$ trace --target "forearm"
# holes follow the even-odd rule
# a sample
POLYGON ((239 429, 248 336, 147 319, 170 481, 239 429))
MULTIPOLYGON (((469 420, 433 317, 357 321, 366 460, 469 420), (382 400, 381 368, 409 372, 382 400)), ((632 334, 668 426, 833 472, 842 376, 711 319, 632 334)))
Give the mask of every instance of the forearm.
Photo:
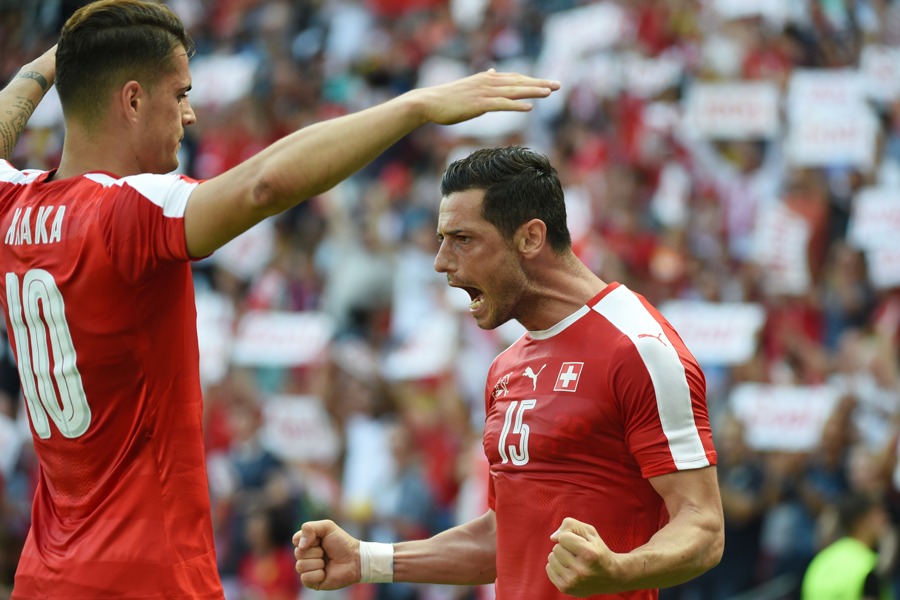
POLYGON ((271 201, 267 202, 275 212, 280 212, 303 200, 327 191, 365 166, 402 138, 427 121, 422 105, 417 100, 421 90, 416 90, 362 111, 308 126, 282 139, 251 159, 252 165, 261 167, 259 179, 266 186, 264 192, 270 196, 271 201))
POLYGON ((686 511, 674 518, 645 544, 626 554, 619 555, 621 571, 619 580, 628 583, 622 590, 630 590, 667 587, 679 584, 698 576, 719 563, 723 548, 723 538, 722 525, 718 514, 686 511))
POLYGON ((24 66, 4 89, 0 90, 0 159, 10 157, 34 110, 52 84, 55 76, 55 47, 39 58, 24 66))
POLYGON ((415 103, 406 95, 366 110, 308 126, 280 140, 231 170, 204 183, 193 193, 185 218, 189 251, 195 257, 207 255, 263 219, 280 213, 309 198, 325 192, 363 167, 422 122, 415 103))
POLYGON ((528 111, 532 106, 526 99, 545 97, 560 87, 558 82, 533 78, 515 73, 499 73, 489 70, 450 83, 413 90, 386 102, 362 111, 306 127, 282 139, 236 167, 201 184, 192 194, 185 213, 186 238, 191 256, 204 256, 265 218, 280 213, 309 198, 327 191, 369 163, 404 136, 425 123, 451 125, 494 111, 528 111))
POLYGON ((447 530, 429 539, 394 543, 394 581, 443 584, 474 585, 492 583, 496 577, 496 529, 492 511, 481 517, 462 525, 447 530))

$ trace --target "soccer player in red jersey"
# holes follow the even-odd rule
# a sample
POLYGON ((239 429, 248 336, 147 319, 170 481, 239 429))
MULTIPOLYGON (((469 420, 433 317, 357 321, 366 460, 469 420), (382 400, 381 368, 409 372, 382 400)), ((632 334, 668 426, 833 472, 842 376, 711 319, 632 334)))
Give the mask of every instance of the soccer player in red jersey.
POLYGON ((387 545, 356 541, 331 521, 308 522, 295 535, 297 569, 307 587, 330 589, 361 581, 396 581, 465 584, 496 583, 497 600, 550 600, 567 596, 653 600, 659 588, 686 582, 717 564, 723 549, 723 519, 702 371, 671 325, 640 295, 619 284, 603 282, 572 253, 562 188, 556 172, 545 157, 520 147, 480 150, 450 165, 442 179, 438 234, 441 244, 434 267, 471 296, 470 313, 481 328, 490 329, 516 318, 528 331, 495 359, 488 374, 483 445, 490 465, 489 510, 482 516, 430 538, 387 545))
POLYGON ((201 431, 202 406, 191 260, 207 255, 253 225, 330 188, 365 165, 400 138, 424 123, 451 124, 495 110, 529 111, 528 99, 548 96, 560 84, 513 73, 485 72, 437 87, 414 90, 370 109, 308 127, 284 138, 228 172, 204 182, 173 174, 185 129, 196 121, 187 95, 192 83, 188 62, 193 46, 178 16, 163 4, 133 0, 102 0, 79 9, 65 24, 55 52, 30 65, 0 95, 0 234, 5 238, 0 258, 0 301, 5 309, 40 467, 30 530, 18 565, 12 597, 18 600, 37 598, 93 599, 98 598, 223 598, 217 571, 201 431), (30 113, 54 78, 67 122, 60 167, 52 171, 18 170, 6 161, 30 113))

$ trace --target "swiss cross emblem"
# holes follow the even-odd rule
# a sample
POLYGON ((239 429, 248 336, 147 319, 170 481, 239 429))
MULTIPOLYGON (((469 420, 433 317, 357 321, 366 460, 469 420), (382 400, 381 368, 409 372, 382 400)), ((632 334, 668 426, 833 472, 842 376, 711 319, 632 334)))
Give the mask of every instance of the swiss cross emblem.
POLYGON ((576 392, 577 387, 584 363, 582 362, 564 362, 562 364, 554 387, 554 391, 576 392))

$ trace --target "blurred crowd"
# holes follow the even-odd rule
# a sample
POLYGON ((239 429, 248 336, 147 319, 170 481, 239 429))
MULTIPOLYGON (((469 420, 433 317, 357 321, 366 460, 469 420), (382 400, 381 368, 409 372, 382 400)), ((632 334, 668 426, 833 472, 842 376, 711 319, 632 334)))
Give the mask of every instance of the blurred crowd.
MULTIPOLYGON (((492 357, 522 333, 516 324, 481 332, 467 315, 468 297, 455 295, 432 269, 439 178, 447 162, 480 146, 522 144, 551 156, 565 187, 576 252, 605 280, 622 282, 660 307, 687 340, 717 308, 728 308, 720 340, 700 339, 726 520, 726 552, 720 565, 697 581, 662 592, 663 600, 798 598, 800 579, 813 555, 837 536, 834 507, 849 493, 873 495, 900 526, 900 470, 896 469, 900 428, 900 175, 900 0, 170 0, 197 43, 191 98, 199 122, 187 131, 181 164, 183 174, 202 179, 221 173, 292 130, 368 106, 411 89, 492 67, 561 79, 564 90, 528 114, 492 115, 454 127, 426 127, 409 136, 351 179, 244 235, 195 267, 206 408, 206 442, 219 560, 229 599, 368 598, 390 600, 491 598, 491 590, 402 585, 364 586, 332 594, 299 589, 289 537, 305 519, 331 517, 362 538, 382 542, 426 536, 484 512, 487 471, 481 449, 484 379, 492 357), (697 308, 701 317, 678 323, 674 310, 697 308), (757 326, 738 328, 747 314, 759 316, 757 326), (744 342, 744 352, 725 352, 728 341, 744 342)), ((7 597, 29 517, 36 467, 15 370, 7 348, 0 369, 0 596, 7 597)), ((80 2, 0 0, 0 81, 52 44, 61 22, 80 2)), ((58 107, 48 95, 11 159, 20 168, 53 169, 60 155, 63 132, 58 107)), ((886 527, 880 547, 886 575, 900 581, 900 566, 892 566, 893 527, 886 527)))

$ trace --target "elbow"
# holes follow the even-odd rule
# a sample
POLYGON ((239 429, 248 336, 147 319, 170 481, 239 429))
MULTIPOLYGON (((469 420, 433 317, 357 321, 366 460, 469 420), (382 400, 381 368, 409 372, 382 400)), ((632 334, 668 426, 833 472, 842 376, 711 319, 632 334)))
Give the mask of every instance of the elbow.
POLYGON ((700 559, 700 566, 701 572, 705 572, 717 566, 721 560, 724 550, 725 541, 724 530, 724 525, 720 520, 715 527, 710 530, 709 543, 705 545, 704 550, 701 554, 700 559))
POLYGON ((300 177, 297 171, 286 173, 282 170, 264 166, 253 180, 250 190, 250 200, 252 208, 264 218, 278 214, 300 203, 320 191, 307 184, 312 183, 307 180, 305 184, 299 181, 300 177))
POLYGON ((253 209, 266 217, 282 212, 286 207, 282 205, 284 204, 284 194, 280 193, 277 182, 263 172, 254 183, 251 189, 250 199, 253 209))
POLYGON ((720 563, 724 549, 724 543, 718 543, 715 548, 710 548, 704 558, 701 568, 705 572, 715 567, 720 563))

